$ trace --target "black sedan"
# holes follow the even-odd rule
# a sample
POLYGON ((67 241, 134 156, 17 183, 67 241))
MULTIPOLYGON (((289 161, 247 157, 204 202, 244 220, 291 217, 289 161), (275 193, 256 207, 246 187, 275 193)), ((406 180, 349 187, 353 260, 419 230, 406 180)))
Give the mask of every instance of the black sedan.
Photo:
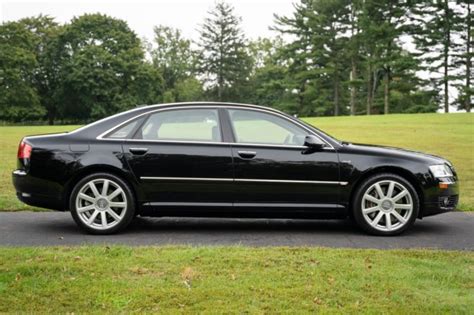
POLYGON ((378 235, 393 235, 402 233, 419 218, 455 209, 458 201, 457 175, 451 163, 440 157, 393 148, 354 144, 339 141, 296 118, 273 109, 251 105, 205 102, 157 105, 141 107, 106 118, 68 133, 25 137, 20 143, 18 153, 18 169, 13 172, 13 181, 19 199, 30 205, 59 210, 69 210, 77 224, 87 232, 98 234, 109 234, 125 228, 137 216, 249 217, 268 218, 305 218, 324 219, 351 218, 365 231, 378 235))

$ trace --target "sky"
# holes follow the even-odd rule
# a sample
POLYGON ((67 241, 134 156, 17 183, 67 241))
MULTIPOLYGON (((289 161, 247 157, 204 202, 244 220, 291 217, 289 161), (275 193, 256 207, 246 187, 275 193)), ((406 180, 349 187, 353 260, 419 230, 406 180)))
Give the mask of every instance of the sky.
MULTIPOLYGON (((41 14, 55 17, 57 21, 63 23, 67 22, 72 18, 83 14, 100 12, 127 21, 130 27, 142 38, 153 39, 153 26, 161 24, 181 29, 184 36, 194 40, 199 39, 198 30, 207 12, 215 5, 215 0, 154 0, 122 1, 124 0, 69 1, 65 0, 61 1, 36 1, 32 0, 24 1, 0 0, 0 22, 16 20, 22 18, 41 14)), ((273 23, 274 19, 273 14, 290 15, 293 11, 293 0, 228 0, 235 8, 236 14, 242 17, 242 27, 246 35, 250 38, 267 37, 275 35, 269 28, 273 23)))

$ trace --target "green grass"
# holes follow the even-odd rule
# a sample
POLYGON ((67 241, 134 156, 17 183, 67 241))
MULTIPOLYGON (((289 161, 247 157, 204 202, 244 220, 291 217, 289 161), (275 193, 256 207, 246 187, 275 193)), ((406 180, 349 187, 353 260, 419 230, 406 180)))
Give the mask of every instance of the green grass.
POLYGON ((471 313, 474 308, 474 254, 470 252, 454 252, 422 250, 364 250, 308 248, 192 247, 111 247, 89 246, 85 247, 21 248, 0 248, 0 312, 43 313, 137 312, 170 313, 311 313, 315 312, 424 314, 441 313, 471 313))
MULTIPOLYGON (((341 139, 353 142, 385 145, 417 150, 442 156, 454 163, 460 178, 461 196, 459 210, 474 211, 474 114, 451 114, 447 115, 439 114, 397 114, 389 115, 345 117, 306 118, 305 120, 334 136, 341 139)), ((17 146, 22 137, 26 135, 72 130, 78 126, 35 126, 33 127, 0 127, 0 145, 2 149, 0 153, 0 209, 7 210, 16 210, 33 209, 21 203, 16 199, 11 181, 11 172, 15 167, 17 146)))

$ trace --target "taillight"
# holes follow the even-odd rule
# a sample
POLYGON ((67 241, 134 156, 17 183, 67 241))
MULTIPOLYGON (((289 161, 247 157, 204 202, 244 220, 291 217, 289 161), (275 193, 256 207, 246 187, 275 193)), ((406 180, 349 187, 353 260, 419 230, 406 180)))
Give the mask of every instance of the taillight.
POLYGON ((27 143, 23 141, 22 140, 20 144, 19 144, 17 157, 20 159, 28 159, 31 157, 32 147, 27 143))

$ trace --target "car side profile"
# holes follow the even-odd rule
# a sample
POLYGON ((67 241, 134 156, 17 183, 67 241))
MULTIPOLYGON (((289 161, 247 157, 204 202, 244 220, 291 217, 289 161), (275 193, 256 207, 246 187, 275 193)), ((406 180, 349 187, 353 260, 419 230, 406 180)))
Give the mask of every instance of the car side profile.
POLYGON ((17 168, 13 173, 13 181, 19 199, 29 205, 64 211, 70 211, 76 223, 85 231, 95 234, 110 234, 126 228, 135 216, 242 217, 257 218, 352 219, 366 232, 377 235, 397 235, 411 227, 416 219, 456 209, 459 193, 457 176, 451 162, 439 157, 400 149, 342 142, 294 117, 273 109, 259 106, 228 103, 197 102, 156 105, 140 107, 109 117, 67 133, 24 137, 19 146, 17 168))

